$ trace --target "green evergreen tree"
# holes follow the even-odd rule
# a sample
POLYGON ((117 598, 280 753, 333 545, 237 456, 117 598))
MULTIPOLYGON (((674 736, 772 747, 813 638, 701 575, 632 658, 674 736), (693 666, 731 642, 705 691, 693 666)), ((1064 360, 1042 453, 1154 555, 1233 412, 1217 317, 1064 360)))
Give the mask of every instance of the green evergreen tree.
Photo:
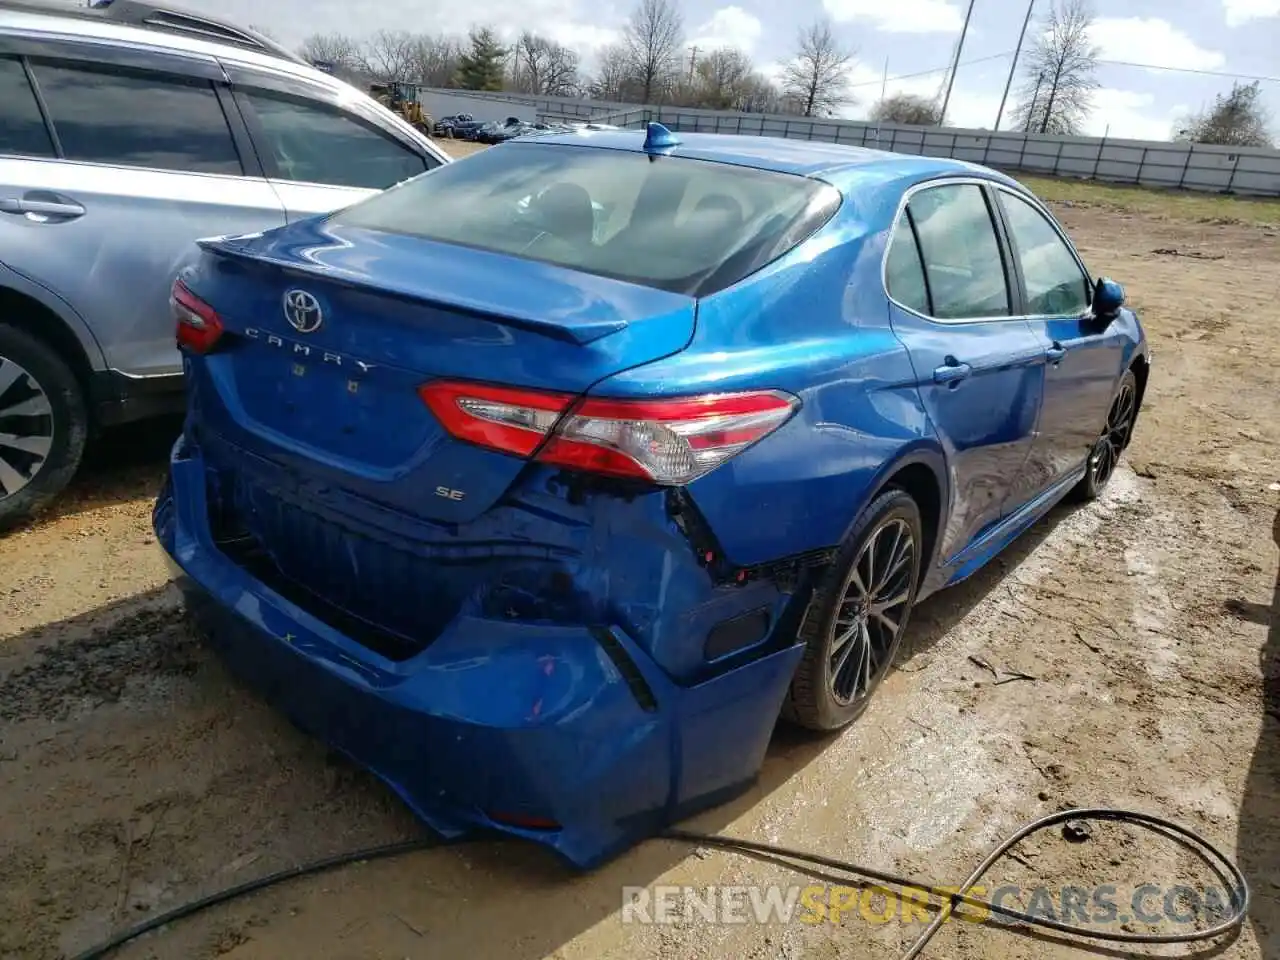
POLYGON ((469 40, 469 48, 460 58, 456 84, 463 89, 497 91, 503 89, 505 59, 508 52, 491 29, 486 27, 471 33, 469 40))

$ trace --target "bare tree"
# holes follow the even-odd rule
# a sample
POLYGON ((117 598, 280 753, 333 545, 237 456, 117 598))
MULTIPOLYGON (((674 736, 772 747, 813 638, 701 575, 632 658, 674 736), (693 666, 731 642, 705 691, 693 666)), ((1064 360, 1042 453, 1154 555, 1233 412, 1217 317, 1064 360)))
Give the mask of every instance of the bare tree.
POLYGON ((743 112, 752 113, 771 113, 775 114, 784 112, 784 96, 776 84, 762 73, 754 72, 743 82, 737 108, 743 112))
POLYGON ((1176 139, 1200 143, 1232 146, 1273 147, 1273 141, 1268 129, 1270 118, 1267 109, 1261 101, 1261 89, 1258 80, 1247 84, 1233 83, 1230 93, 1217 95, 1211 107, 1187 118, 1182 129, 1178 131, 1176 139))
POLYGON ((1026 59, 1023 69, 1024 80, 1013 116, 1015 124, 1025 131, 1070 135, 1078 134, 1091 108, 1093 93, 1100 85, 1095 76, 1100 49, 1090 39, 1090 29, 1095 18, 1089 0, 1052 0, 1050 8, 1026 59))
POLYGON ((362 65, 362 59, 359 41, 344 34, 315 34, 306 38, 299 49, 299 54, 309 62, 320 62, 332 64, 336 75, 349 80, 360 73, 362 65))
POLYGON ((835 36, 829 19, 821 18, 799 32, 796 54, 784 64, 783 87, 785 94, 803 116, 828 115, 841 105, 854 102, 848 94, 848 74, 854 58, 853 51, 844 49, 835 36))
POLYGON ((734 50, 730 47, 720 47, 698 60, 695 66, 690 99, 695 101, 693 105, 712 110, 736 110, 755 69, 750 57, 740 50, 734 50))
POLYGON ((579 89, 578 69, 579 65, 578 55, 570 48, 544 37, 525 31, 520 36, 514 48, 513 78, 515 89, 521 92, 554 96, 571 96, 579 89))
POLYGON ((877 122, 927 126, 939 126, 944 123, 939 100, 908 93, 899 93, 880 100, 871 111, 871 120, 877 122))
POLYGON ((651 103, 667 92, 672 85, 678 69, 684 38, 682 16, 672 0, 640 0, 624 29, 623 46, 626 51, 628 71, 638 86, 644 103, 651 103))
POLYGON ((452 87, 457 74, 463 52, 461 41, 455 37, 425 34, 414 37, 408 76, 417 82, 432 87, 452 87))
POLYGON ((380 81, 417 79, 411 76, 416 65, 418 38, 407 30, 379 30, 371 35, 361 46, 360 59, 363 72, 380 81))
POLYGON ((588 86, 588 94, 595 99, 614 101, 625 101, 635 94, 629 66, 629 52, 623 44, 603 46, 596 52, 597 73, 588 86))

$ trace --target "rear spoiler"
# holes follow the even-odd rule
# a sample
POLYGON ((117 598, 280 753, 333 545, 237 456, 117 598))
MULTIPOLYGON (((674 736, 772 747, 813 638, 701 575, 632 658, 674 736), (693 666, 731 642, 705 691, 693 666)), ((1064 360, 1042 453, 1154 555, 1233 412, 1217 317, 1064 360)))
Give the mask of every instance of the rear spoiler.
POLYGON ((585 345, 628 328, 626 319, 611 319, 576 321, 571 324, 557 322, 535 313, 506 305, 499 311, 480 298, 461 290, 427 296, 403 286, 374 284, 361 277, 327 265, 307 264, 248 251, 236 243, 244 237, 217 237, 197 240, 197 245, 203 250, 247 264, 269 266, 291 275, 312 277, 351 288, 391 297, 405 302, 445 308, 578 345, 585 345))

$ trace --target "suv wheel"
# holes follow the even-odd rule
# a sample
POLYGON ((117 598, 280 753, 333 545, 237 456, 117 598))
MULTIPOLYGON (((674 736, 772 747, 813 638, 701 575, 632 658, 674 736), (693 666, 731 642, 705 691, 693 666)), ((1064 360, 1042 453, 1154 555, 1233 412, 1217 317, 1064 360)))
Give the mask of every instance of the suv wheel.
POLYGON ((80 464, 87 436, 88 419, 83 393, 77 379, 64 361, 44 343, 18 329, 0 323, 0 531, 30 516, 65 488, 80 464))

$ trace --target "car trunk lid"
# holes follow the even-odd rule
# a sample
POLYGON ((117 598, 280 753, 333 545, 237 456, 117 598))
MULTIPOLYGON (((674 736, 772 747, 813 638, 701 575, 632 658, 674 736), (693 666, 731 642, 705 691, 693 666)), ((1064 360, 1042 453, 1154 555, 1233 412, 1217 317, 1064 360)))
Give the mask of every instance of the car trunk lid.
POLYGON ((208 424, 236 442, 308 476, 421 519, 457 523, 474 519, 500 498, 520 472, 526 460, 454 440, 416 392, 422 384, 439 379, 472 380, 579 395, 605 376, 680 351, 692 335, 696 302, 690 297, 526 260, 436 242, 311 221, 252 237, 201 241, 207 257, 188 279, 193 292, 216 310, 226 332, 217 349, 206 358, 198 390, 213 390, 218 402, 203 402, 208 424))

